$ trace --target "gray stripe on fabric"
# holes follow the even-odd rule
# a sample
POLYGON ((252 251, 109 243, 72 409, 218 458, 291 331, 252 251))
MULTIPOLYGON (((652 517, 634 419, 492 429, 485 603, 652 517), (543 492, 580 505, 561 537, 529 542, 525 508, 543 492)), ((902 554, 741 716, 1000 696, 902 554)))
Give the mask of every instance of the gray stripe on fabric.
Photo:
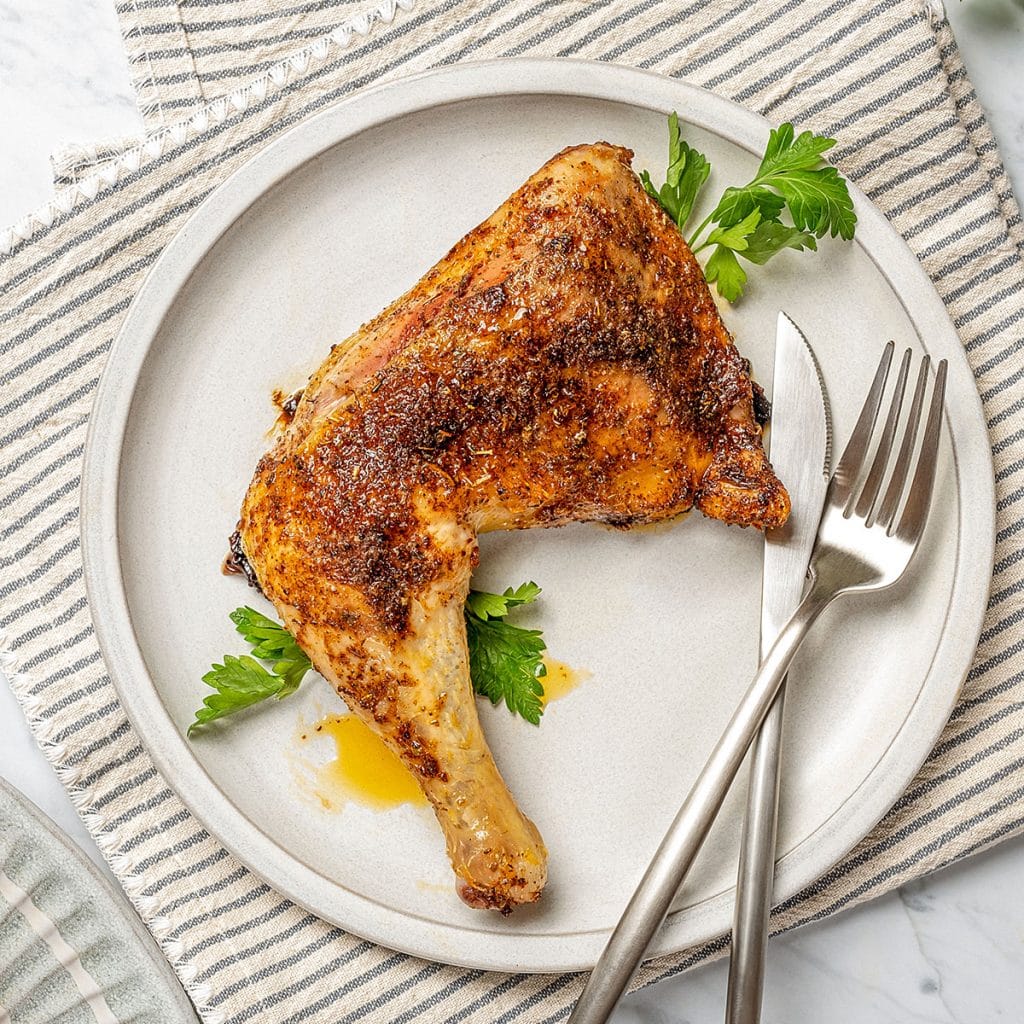
POLYGON ((446 1019, 445 1024, 459 1024, 478 1010, 487 1006, 523 983, 532 976, 523 974, 515 974, 507 978, 464 1007, 457 1013, 446 1019))
POLYGON ((47 627, 44 631, 45 633, 55 626, 63 625, 70 621, 77 613, 85 608, 88 600, 84 594, 63 611, 51 620, 43 624, 47 627))
POLYGON ((90 741, 86 746, 69 752, 65 762, 71 766, 78 765, 92 757, 106 747, 123 738, 129 731, 130 727, 126 718, 106 734, 90 741))
MULTIPOLYGON (((629 50, 657 35, 662 34, 699 9, 699 5, 693 5, 683 10, 677 10, 668 19, 647 27, 640 32, 621 40, 618 45, 599 54, 598 59, 605 61, 613 61, 629 50)), ((707 33, 712 32, 734 19, 752 6, 751 0, 741 0, 729 8, 717 21, 707 27, 707 33)), ((576 51, 566 48, 559 53, 563 56, 568 56, 576 51)), ((649 9, 654 5, 644 4, 633 11, 649 9)), ((600 35, 611 35, 611 33, 599 33, 594 39, 595 43, 600 35)))
MULTIPOLYGON (((52 473, 73 461, 84 453, 84 445, 80 444, 66 451, 55 460, 50 462, 31 477, 10 491, 5 496, 5 505, 10 505, 19 500, 52 473)), ((11 563, 7 560, 0 560, 0 566, 5 566, 11 563)), ((5 476, 10 472, 5 468, 5 476)))
POLYGON ((125 754, 109 760, 94 769, 88 774, 82 777, 79 783, 83 788, 91 788, 107 774, 119 768, 124 768, 133 762, 143 752, 141 745, 135 745, 125 754))
MULTIPOLYGON (((358 958, 353 956, 354 950, 349 950, 345 954, 335 957, 299 982, 294 983, 265 997, 258 1003, 248 1007, 232 1017, 232 1024, 240 1024, 303 991, 310 985, 323 980, 343 966, 358 958)), ((352 989, 372 979, 384 969, 386 965, 379 965, 367 975, 361 976, 357 984, 351 984, 352 989)), ((391 960, 398 961, 405 959, 404 954, 397 954, 391 960)), ((362 950, 357 947, 358 953, 363 954, 368 950, 362 950)))
MULTIPOLYGON (((923 845, 900 861, 892 864, 810 917, 803 919, 801 923, 807 923, 827 917, 846 906, 859 900, 879 885, 903 872, 955 840, 971 827, 982 822, 1013 805, 1024 796, 1024 787, 1006 795, 993 804, 943 832, 933 840, 923 845)), ((789 910, 788 902, 782 906, 789 910)))
POLYGON ((547 985, 524 999, 515 1007, 509 1009, 493 1022, 493 1024, 508 1024, 518 1018, 523 1013, 552 995, 560 991, 577 978, 576 974, 565 974, 555 978, 547 985))
MULTIPOLYGON (((1007 777, 1024 765, 1024 759, 1018 759, 933 808, 929 809, 881 841, 865 847, 829 871, 799 894, 782 903, 779 908, 788 910, 807 897, 822 894, 831 884, 874 860, 878 855, 887 852, 928 824, 942 817, 950 810, 970 797, 979 795, 1007 777)), ((935 841, 934 849, 938 849, 956 835, 963 832, 963 823, 958 823, 953 829, 942 834, 935 841)), ((911 864, 920 859, 932 844, 915 850, 904 863, 911 864)), ((861 885, 867 886, 861 893, 868 891, 881 881, 881 876, 877 875, 861 885)), ((860 887, 843 898, 853 900, 860 887)), ((983 815, 994 812, 995 804, 984 811, 983 815)), ((889 865, 885 871, 896 870, 896 865, 889 865)), ((1024 795, 1023 789, 1016 794, 1016 799, 1024 795)))
MULTIPOLYGON (((44 576, 57 564, 79 548, 79 538, 73 535, 71 540, 55 551, 42 563, 33 567, 31 571, 25 575, 8 581, 4 588, 4 597, 10 597, 26 585, 36 582, 44 576)), ((76 492, 78 488, 78 480, 68 482, 72 486, 60 488, 58 493, 65 495, 76 492)))
MULTIPOLYGON (((713 91, 753 65, 777 55, 777 44, 773 41, 766 46, 748 53, 739 61, 730 61, 727 70, 707 80, 703 87, 713 91)), ((833 15, 845 7, 844 3, 838 2, 815 12, 801 24, 792 28, 795 34, 804 35, 830 19, 833 15)), ((718 58, 727 56, 732 48, 731 43, 722 43, 718 47, 703 54, 697 60, 684 66, 683 75, 692 72, 718 58)), ((766 18, 746 26, 740 33, 733 37, 737 43, 753 39, 775 20, 774 12, 766 18)), ((838 43, 868 19, 864 16, 838 30, 819 44, 818 49, 825 49, 838 43)), ((775 69, 776 73, 761 82, 773 82, 795 70, 802 63, 802 59, 792 62, 787 66, 775 69)), ((670 55, 674 48, 670 47, 643 62, 647 66, 670 55)), ((798 0, 784 5, 778 9, 778 15, 783 15, 802 6, 798 0)))
MULTIPOLYGON (((405 1024, 419 1017, 428 1010, 436 1008, 442 1008, 445 1002, 472 982, 477 981, 484 977, 484 972, 476 970, 468 970, 442 988, 434 992, 426 999, 405 1011, 398 1016, 391 1019, 390 1024, 405 1024)), ((457 1018, 450 1016, 446 1019, 446 1024, 451 1024, 457 1018)))
MULTIPOLYGON (((990 429, 1005 421, 1009 417, 1014 415, 1019 412, 1024 405, 1024 397, 1017 399, 999 413, 988 419, 987 424, 990 429)), ((997 386, 988 393, 982 396, 983 403, 998 395, 1003 388, 997 386)), ((1006 470, 1004 469, 997 473, 997 480, 1005 478, 1006 470)))
POLYGON ((1016 534, 1024 528, 1024 519, 1020 519, 997 532, 996 537, 997 541, 1002 541, 1016 534))
MULTIPOLYGON (((142 35, 153 34, 162 35, 182 30, 188 35, 217 31, 235 27, 262 27, 267 21, 304 14, 323 11, 330 6, 319 0, 313 2, 287 6, 276 6, 269 12, 262 14, 239 16, 219 20, 188 22, 184 16, 181 21, 146 24, 142 29, 142 35)), ((201 6, 205 8, 211 6, 210 0, 204 0, 201 6)), ((179 8, 185 12, 189 9, 182 3, 179 8)), ((316 32, 320 34, 327 30, 317 27, 316 32)))
POLYGON ((22 663, 20 667, 21 671, 27 672, 58 654, 68 652, 84 640, 90 638, 94 635, 92 625, 89 626, 57 646, 47 648, 22 663))
POLYGON ((38 715, 44 721, 49 720, 66 711, 78 703, 85 697, 103 690, 110 684, 110 680, 102 675, 86 685, 66 694, 62 692, 60 698, 38 715))
MULTIPOLYGON (((894 162, 898 159, 917 149, 927 142, 935 138, 944 132, 957 126, 957 121, 954 115, 950 115, 947 119, 933 125, 904 144, 889 149, 879 157, 858 166, 857 174, 860 181, 873 172, 894 162)), ((863 147, 863 140, 858 140, 858 150, 863 147)))
MULTIPOLYGON (((941 786, 959 778, 968 770, 984 763, 993 755, 1012 747, 1024 734, 1024 728, 1018 728, 1001 736, 989 745, 940 773, 909 789, 892 807, 890 813, 895 813, 910 807, 919 800, 941 786)), ((957 739, 959 743, 975 738, 985 732, 993 725, 998 724, 1014 709, 1005 707, 993 716, 963 732, 957 739)), ((955 748, 952 741, 948 741, 944 754, 955 748)), ((934 757, 942 757, 940 753, 934 757)))
POLYGON ((961 254, 948 262, 941 268, 935 271, 930 275, 933 281, 937 282, 978 260, 978 258, 1001 248, 1007 241, 1006 236, 996 236, 970 251, 961 254))
MULTIPOLYGON (((1005 480, 1024 468, 1024 459, 1019 459, 1015 462, 1008 463, 995 474, 996 481, 1005 480)), ((1024 427, 1020 430, 1016 430, 1006 438, 1004 443, 992 445, 992 452, 997 455, 1000 451, 1004 451, 1018 442, 1024 435, 1024 427)))
MULTIPOLYGON (((245 866, 240 866, 232 872, 216 881, 189 891, 163 904, 164 913, 169 915, 193 902, 216 894, 245 879, 249 871, 245 866)), ((178 869, 154 884, 155 891, 160 892, 167 885, 191 876, 191 869, 178 869)), ((230 856, 227 850, 222 847, 208 858, 205 868, 230 856)), ((188 920, 175 926, 175 934, 185 934, 191 927, 188 920)))
MULTIPOLYGON (((335 940, 338 934, 332 930, 328 930, 302 948, 279 960, 261 967, 253 974, 248 974, 233 983, 220 987, 210 1001, 210 1005, 215 1007, 221 1005, 224 1001, 255 982, 262 981, 297 965, 335 940)), ((349 963, 371 948, 370 943, 362 942, 349 950, 347 955, 349 963)), ((278 935, 283 940, 300 929, 294 928, 278 935)))
POLYGON ((84 594, 62 611, 32 627, 10 642, 9 647, 12 651, 16 651, 26 643, 40 638, 60 626, 67 624, 80 611, 85 607, 87 602, 84 594))
MULTIPOLYGON (((63 743, 73 735, 91 725, 97 724, 116 713, 124 714, 119 701, 115 699, 77 719, 74 723, 55 733, 51 740, 56 743, 63 743)), ((108 684, 110 679, 104 675, 104 679, 108 684)))
POLYGON ((79 518, 79 508, 76 506, 66 512, 59 518, 45 527, 42 531, 31 538, 20 548, 9 556, 0 559, 0 568, 10 568, 18 564, 42 543, 74 522, 79 518))
MULTIPOLYGON (((987 374, 1000 365, 1008 358, 1017 354, 1024 345, 1024 337, 1012 343, 1000 352, 976 367, 974 371, 976 377, 979 381, 987 374)), ((967 350, 972 350, 996 337, 1009 327, 1019 323, 1024 317, 1024 308, 1020 308, 1016 312, 1005 318, 999 324, 977 336, 967 350)), ((1010 377, 1004 379, 997 387, 1002 390, 1020 379, 1022 371, 1020 369, 1010 377)))
MULTIPOLYGON (((235 949, 220 959, 213 962, 195 976, 200 981, 207 981, 219 973, 226 967, 236 963, 252 962, 256 953, 267 952, 267 939, 262 939, 256 943, 244 948, 235 949)), ((309 926, 307 919, 303 918, 284 930, 274 934, 273 939, 274 946, 283 944, 309 926)), ((270 886, 264 885, 256 888, 247 893, 242 905, 246 905, 256 899, 272 893, 270 886)), ((223 910, 218 907, 201 920, 205 923, 215 920, 223 910)), ((279 964, 275 963, 260 979, 267 977, 279 970, 279 964)), ((330 934, 337 935, 331 928, 330 934)))
MULTIPOLYGON (((885 111, 895 102, 917 87, 927 84, 933 77, 936 68, 932 65, 919 72, 911 78, 903 80, 899 86, 880 96, 874 97, 852 112, 847 112, 841 119, 829 123, 822 129, 822 133, 842 139, 861 118, 885 111)), ((804 121, 818 113, 824 113, 832 107, 836 98, 843 94, 837 93, 832 95, 829 102, 822 102, 802 109, 794 113, 793 117, 798 121, 804 121)), ((857 82, 858 89, 874 82, 880 76, 874 73, 870 73, 857 82)), ((846 148, 841 142, 838 148, 839 155, 846 152, 846 148)), ((914 202, 919 203, 921 198, 915 195, 914 202)), ((856 151, 859 147, 855 146, 852 151, 856 151)))
POLYGON ((31 462, 44 452, 75 431, 85 426, 88 421, 88 415, 83 415, 60 428, 49 432, 33 447, 23 451, 11 461, 3 464, 3 476, 8 477, 31 462))
MULTIPOLYGON (((29 525, 42 513, 53 507, 56 500, 74 493, 78 490, 80 479, 76 477, 63 483, 25 513, 0 532, 0 540, 9 540, 16 534, 29 525)), ((23 584, 23 580, 11 580, 0 587, 0 597, 9 597, 23 584)))
MULTIPOLYGON (((529 50, 537 44, 560 35, 568 28, 577 22, 589 18, 600 10, 600 4, 590 6, 580 17, 567 17, 545 28, 508 48, 500 54, 501 58, 515 57, 529 50)), ((472 53, 479 47, 475 39, 472 44, 466 46, 460 51, 456 51, 461 55, 467 55, 472 53)), ((518 23, 522 19, 516 19, 516 28, 518 23)), ((457 57, 452 63, 461 58, 457 57)))
MULTIPOLYGON (((840 92, 833 92, 804 109, 802 116, 806 119, 833 106, 837 97, 853 94, 887 74, 893 74, 906 61, 927 52, 931 48, 927 40, 909 47, 898 58, 894 57, 877 65, 859 78, 845 84, 840 92)), ((806 92, 809 87, 823 83, 848 67, 854 59, 866 56, 902 34, 914 22, 912 17, 891 26, 858 47, 849 54, 850 60, 837 60, 827 67, 818 69, 811 75, 801 81, 800 93, 806 92)), ((782 77, 782 73, 772 72, 753 86, 749 86, 736 95, 737 102, 743 103, 768 86, 782 77)), ((766 116, 783 102, 784 97, 778 97, 765 103, 761 111, 766 116)), ((800 62, 794 61, 788 71, 795 71, 799 66, 800 62)), ((931 67, 938 68, 937 62, 931 67)))
MULTIPOLYGON (((151 811, 162 805, 176 795, 169 788, 162 790, 152 797, 134 805, 122 813, 111 818, 109 823, 111 828, 117 828, 126 824, 143 814, 147 814, 151 811)), ((133 757, 132 761, 137 758, 133 757)))
POLYGON ((364 1003, 341 1018, 338 1024, 353 1024, 365 1018, 367 1014, 377 1011, 411 988, 429 979, 445 968, 445 965, 438 963, 428 963, 414 975, 398 983, 364 1003))
MULTIPOLYGON (((21 273, 17 278, 23 279, 52 264, 83 242, 95 239, 108 227, 125 217, 130 216, 164 194, 183 187, 182 181, 170 181, 137 203, 93 225, 21 273)), ((110 255, 109 250, 103 250, 100 257, 90 257, 54 279, 48 287, 28 295, 18 306, 12 307, 0 318, 0 323, 13 319, 73 281, 89 270, 103 265, 110 255)), ((212 189, 204 189, 190 195, 187 199, 162 212, 158 217, 149 220, 118 243, 117 248, 128 248, 187 213, 194 211, 209 194, 212 189)), ((131 177, 120 183, 125 186, 132 184, 139 172, 135 172, 131 177)), ((201 164, 193 169, 193 174, 199 175, 205 168, 201 164)), ((135 269, 146 269, 144 264, 135 269)), ((212 160, 206 163, 217 166, 212 160)))
POLYGON ((126 852, 130 852, 149 841, 157 838, 176 825, 182 824, 189 820, 189 811, 182 809, 157 824, 149 826, 124 841, 121 848, 126 852))
POLYGON ((331 992, 286 1018, 281 1024, 296 1024, 325 1009, 343 997, 357 990, 370 981, 377 979, 408 959, 404 954, 394 954, 362 974, 351 979, 331 992))
POLYGON ((995 563, 995 568, 994 575, 1000 574, 1012 565, 1024 557, 1024 545, 1009 555, 1001 559, 995 563))
MULTIPOLYGON (((171 192, 183 187, 181 179, 169 179, 126 207, 119 206, 114 213, 92 224, 27 266, 8 281, 8 286, 13 287, 57 262, 81 245, 97 238, 110 228, 171 192)), ((128 247, 146 237, 155 230, 172 222, 182 214, 194 209, 212 190, 206 189, 164 211, 159 216, 148 221, 124 238, 123 245, 128 247)), ((225 151, 194 166, 191 171, 194 176, 199 176, 235 155, 233 150, 225 151)), ((146 164, 138 170, 120 178, 117 184, 118 189, 130 187, 155 171, 154 165, 146 164)), ((92 264, 93 260, 89 258, 61 277, 70 281, 82 274, 82 268, 92 264)), ((34 293, 26 297, 18 309, 23 312, 41 297, 34 293)), ((156 164, 163 161, 152 161, 156 164)))
MULTIPOLYGON (((159 253, 154 252, 120 269, 100 283, 76 295, 61 306, 38 319, 33 320, 29 326, 0 345, 0 356, 15 350, 42 330, 62 320, 103 293, 110 286, 127 280, 139 271, 147 268, 159 253)), ((65 337, 67 343, 81 337, 127 308, 131 298, 125 297, 85 323, 78 326, 65 337)), ((0 414, 6 413, 6 407, 0 414)))
MULTIPOLYGON (((1024 711, 1024 700, 1012 700, 1000 703, 999 707, 990 715, 971 725, 937 744, 929 757, 938 759, 955 750, 971 739, 975 739, 995 725, 1016 712, 1024 711)), ((1000 737, 996 742, 1000 743, 1005 740, 1009 743, 1016 740, 1007 738, 1013 734, 1019 739, 1024 733, 1024 729, 1016 729, 1012 732, 1000 737)), ((965 760, 956 766, 955 775, 961 775, 970 766, 965 760)), ((908 790, 904 797, 908 797, 912 791, 908 790)), ((992 752, 997 749, 993 746, 992 752)))
MULTIPOLYGON (((207 924, 216 920, 224 914, 239 910, 264 897, 273 895, 274 891, 264 882, 252 886, 230 902, 218 904, 215 908, 206 910, 183 921, 179 927, 183 931, 188 931, 200 924, 207 924)), ((170 882, 191 876, 191 865, 188 869, 177 869, 165 876, 154 886, 157 891, 170 882)), ((227 851, 222 848, 206 859, 211 863, 221 859, 221 855, 227 856, 227 851)), ((186 905, 193 898, 190 894, 177 902, 178 907, 186 905)), ((210 887, 208 895, 221 890, 221 883, 210 887)), ((297 927, 306 927, 305 923, 301 922, 297 927)), ((242 875, 247 871, 243 867, 242 875)))
MULTIPOLYGON (((624 24, 641 13, 652 8, 652 0, 641 0, 641 2, 621 12, 614 17, 602 22, 597 26, 576 39, 570 44, 558 52, 556 56, 567 57, 577 52, 588 44, 596 41, 618 26, 624 24)), ((690 6, 686 11, 679 13, 681 17, 694 10, 694 6, 690 6)))
MULTIPOLYGON (((517 13, 508 21, 494 28, 478 38, 474 37, 471 42, 445 56, 445 64, 454 64, 480 46, 520 26, 543 12, 563 6, 558 0, 546 0, 534 7, 517 13)), ((505 52, 504 56, 511 56, 540 37, 546 38, 556 34, 576 21, 588 17, 600 9, 601 5, 599 1, 590 4, 579 14, 575 13, 545 28, 537 35, 505 52)), ((494 9, 501 9, 499 3, 494 9)))
MULTIPOLYGON (((728 934, 715 939, 694 951, 690 952, 678 963, 673 965, 660 974, 646 982, 644 987, 648 986, 678 975, 703 962, 714 954, 729 948, 730 944, 730 938, 728 934)), ((771 932, 772 937, 778 933, 771 932)))
POLYGON ((973 665, 968 675, 968 681, 973 681, 985 675, 993 669, 998 667, 1010 658, 1024 650, 1024 637, 981 662, 973 665))
POLYGON ((39 413, 31 419, 22 422, 5 436, 0 439, 0 449, 32 432, 38 427, 46 424, 55 414, 63 412, 76 402, 90 393, 95 387, 98 382, 98 378, 93 378, 39 413))
POLYGON ((148 782, 155 779, 159 779, 159 775, 154 766, 150 765, 130 778, 123 781, 104 793, 102 797, 97 798, 92 804, 93 808, 100 810, 148 782))
MULTIPOLYGON (((8 627, 31 611, 39 610, 61 595, 64 591, 82 578, 83 573, 82 566, 78 567, 38 598, 34 598, 0 619, 0 627, 8 627)), ((34 686, 30 692, 34 693, 38 688, 34 686)), ((4 593, 0 587, 0 596, 4 593)))
POLYGON ((9 644, 10 650, 17 650, 25 644, 39 638, 52 631, 57 626, 65 624, 73 618, 75 613, 84 607, 84 598, 80 597, 75 602, 62 612, 55 614, 52 619, 48 619, 28 629, 9 644))
POLYGON ((907 241, 950 217, 954 213, 978 199, 990 194, 991 190, 988 185, 982 185, 971 192, 957 197, 953 202, 925 218, 902 233, 907 241))
POLYGON ((989 608, 994 608, 1010 597, 1024 592, 1024 577, 1009 586, 991 595, 988 604, 989 608))
MULTIPOLYGON (((32 598, 0 619, 0 627, 8 627, 19 620, 26 614, 47 604, 58 596, 81 577, 83 568, 79 565, 41 597, 32 598)), ((0 597, 7 596, 8 588, 6 584, 4 587, 0 587, 0 597)))
MULTIPOLYGON (((664 35, 677 25, 680 20, 693 12, 695 8, 690 8, 685 12, 675 12, 667 18, 631 36, 619 41, 616 45, 602 53, 600 59, 612 62, 635 47, 655 37, 664 35)), ((710 35, 748 11, 755 5, 751 0, 732 5, 714 22, 708 26, 705 34, 710 35)), ((710 60, 722 55, 720 48, 686 64, 677 72, 672 72, 674 78, 694 70, 710 60)), ((670 46, 635 64, 639 67, 649 67, 674 53, 679 47, 670 46)), ((780 16, 797 6, 793 0, 789 1, 777 11, 780 16)), ((750 26, 737 36, 728 36, 740 42, 750 36, 750 26)))
MULTIPOLYGON (((1019 285, 1010 285, 990 295, 969 310, 953 319, 953 323, 958 329, 970 326, 970 322, 996 305, 1008 298, 1016 298, 1019 293, 1019 285)), ((976 348, 979 343, 975 340, 968 339, 965 344, 965 348, 970 351, 972 346, 976 348)), ((998 218, 998 212, 992 211, 985 218, 998 218)))
MULTIPOLYGON (((292 905, 289 901, 282 899, 273 907, 262 913, 228 929, 221 930, 207 936, 191 946, 193 954, 197 954, 221 942, 244 934, 259 925, 268 923, 288 910, 292 905)), ((318 919, 308 913, 303 920, 310 924, 315 923, 318 919)), ((263 950, 273 945, 272 941, 266 940, 259 945, 258 949, 263 950)))
MULTIPOLYGON (((972 710, 1000 697, 1005 693, 1024 681, 1024 670, 1021 670, 982 692, 969 697, 962 698, 955 707, 950 717, 951 722, 956 721, 972 710)), ((1007 701, 1001 701, 1000 704, 1006 705, 1007 701)))
POLYGON ((70 664, 62 667, 56 672, 37 682, 28 692, 33 696, 39 696, 52 685, 69 675, 79 672, 88 667, 101 661, 99 650, 95 650, 83 656, 70 664))
MULTIPOLYGON (((167 860, 168 858, 175 857, 210 839, 209 835, 204 829, 200 828, 187 837, 144 858, 138 862, 138 869, 144 871, 167 860)), ((184 811, 182 821, 188 821, 190 816, 188 811, 184 811)), ((172 822, 177 816, 172 816, 172 822)))
POLYGON ((1000 272, 1016 265, 1020 258, 1017 253, 1013 253, 996 263, 988 266, 965 282, 951 290, 940 293, 945 301, 951 302, 968 294, 985 281, 996 276, 1000 272))

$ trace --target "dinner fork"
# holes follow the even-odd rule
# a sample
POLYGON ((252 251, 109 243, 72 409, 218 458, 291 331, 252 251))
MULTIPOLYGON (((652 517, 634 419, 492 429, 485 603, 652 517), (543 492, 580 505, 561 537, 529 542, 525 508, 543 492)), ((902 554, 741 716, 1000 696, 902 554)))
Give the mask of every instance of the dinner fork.
POLYGON ((843 594, 881 590, 901 579, 923 535, 935 479, 947 369, 946 359, 939 362, 928 402, 929 358, 923 357, 898 448, 896 442, 911 357, 909 348, 903 357, 886 416, 877 424, 895 347, 888 342, 852 434, 831 479, 808 570, 809 583, 800 605, 780 632, 656 852, 582 992, 567 1024, 599 1024, 606 1021, 627 987, 705 839, 749 747, 810 627, 832 601, 843 594), (923 432, 919 428, 927 405, 923 432))

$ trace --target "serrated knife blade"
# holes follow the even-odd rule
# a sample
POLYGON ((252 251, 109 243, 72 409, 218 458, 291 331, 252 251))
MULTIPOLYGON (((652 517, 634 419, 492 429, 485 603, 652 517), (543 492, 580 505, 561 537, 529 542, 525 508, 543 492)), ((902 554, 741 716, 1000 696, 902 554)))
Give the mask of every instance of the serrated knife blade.
MULTIPOLYGON (((832 435, 829 402, 819 364, 803 333, 784 312, 778 316, 769 452, 774 469, 791 496, 791 514, 784 528, 766 533, 763 571, 760 652, 763 658, 800 601, 827 488, 831 457, 832 435)), ((784 692, 780 691, 751 749, 750 781, 740 852, 726 1016, 727 1024, 756 1024, 760 1019, 775 853, 784 692)))

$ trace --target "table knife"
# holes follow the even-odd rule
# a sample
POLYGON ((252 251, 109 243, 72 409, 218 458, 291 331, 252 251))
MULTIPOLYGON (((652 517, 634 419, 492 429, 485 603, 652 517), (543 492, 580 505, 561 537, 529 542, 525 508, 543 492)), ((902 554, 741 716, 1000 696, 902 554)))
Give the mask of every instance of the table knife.
MULTIPOLYGON (((831 456, 831 422, 828 398, 818 363, 803 333, 784 312, 778 316, 769 453, 774 469, 789 491, 793 508, 786 526, 765 534, 760 646, 762 659, 803 596, 807 568, 827 488, 831 456)), ((760 1019, 776 845, 779 777, 785 689, 781 689, 751 748, 748 796, 740 850, 726 1014, 726 1024, 756 1024, 760 1019)))

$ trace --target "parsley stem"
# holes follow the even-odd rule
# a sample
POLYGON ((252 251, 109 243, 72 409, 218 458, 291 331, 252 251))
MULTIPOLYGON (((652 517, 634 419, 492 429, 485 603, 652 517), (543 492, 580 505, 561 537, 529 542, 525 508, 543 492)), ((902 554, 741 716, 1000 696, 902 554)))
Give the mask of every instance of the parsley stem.
POLYGON ((702 246, 698 248, 694 248, 696 240, 705 229, 711 222, 713 217, 714 211, 711 212, 693 233, 688 241, 691 251, 695 254, 706 246, 702 246))

